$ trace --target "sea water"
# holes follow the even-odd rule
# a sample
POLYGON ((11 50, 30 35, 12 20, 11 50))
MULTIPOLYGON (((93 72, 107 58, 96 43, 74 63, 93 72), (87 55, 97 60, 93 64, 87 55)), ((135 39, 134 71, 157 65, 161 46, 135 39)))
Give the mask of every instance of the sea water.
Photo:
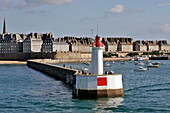
MULTIPOLYGON (((120 63, 122 62, 120 61, 114 63, 108 62, 113 65, 110 67, 104 67, 104 71, 108 71, 112 70, 116 73, 121 73, 123 76, 124 97, 110 98, 88 99, 78 99, 72 98, 72 90, 66 85, 61 81, 56 80, 42 73, 37 71, 30 68, 25 65, 0 65, 0 113, 59 113, 67 112, 74 113, 84 113, 91 112, 89 113, 98 112, 134 112, 170 112, 170 61, 166 60, 160 62, 166 63, 166 65, 162 65, 158 68, 153 68, 144 72, 140 72, 134 71, 137 67, 133 62, 129 62, 125 65, 120 63)), ((65 64, 67 68, 71 66, 75 69, 88 68, 90 73, 90 66, 82 63, 68 63, 70 64, 65 64)), ((55 64, 58 65, 63 66, 63 64, 55 64)))

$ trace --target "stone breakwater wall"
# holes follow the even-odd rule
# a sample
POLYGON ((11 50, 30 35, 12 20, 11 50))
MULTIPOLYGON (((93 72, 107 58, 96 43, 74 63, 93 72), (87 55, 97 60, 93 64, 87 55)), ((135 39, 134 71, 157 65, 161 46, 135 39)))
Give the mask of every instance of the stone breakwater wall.
POLYGON ((62 67, 45 63, 33 60, 29 60, 28 62, 27 60, 27 66, 29 66, 29 67, 44 73, 50 76, 59 80, 61 80, 66 84, 67 84, 72 87, 72 93, 74 98, 90 98, 107 97, 116 97, 123 96, 123 90, 122 79, 122 75, 120 74, 101 75, 94 75, 84 74, 78 73, 78 70, 62 67))
POLYGON ((71 52, 69 51, 67 52, 56 52, 56 53, 53 58, 56 59, 78 59, 76 60, 85 59, 91 59, 92 54, 91 56, 92 53, 90 52, 81 52, 75 51, 71 52))
POLYGON ((67 68, 58 66, 45 63, 35 61, 31 60, 30 60, 28 61, 27 62, 27 66, 34 69, 44 73, 56 79, 62 80, 62 81, 72 87, 73 86, 73 82, 74 76, 78 71, 78 70, 67 68))
POLYGON ((41 59, 50 58, 54 58, 55 53, 51 53, 39 52, 35 52, 33 53, 0 53, 0 60, 7 60, 22 61, 27 61, 29 59, 41 59))
POLYGON ((25 61, 29 59, 56 59, 69 60, 67 59, 71 60, 73 59, 78 61, 82 59, 91 59, 91 53, 83 53, 76 51, 72 51, 74 52, 51 52, 53 53, 40 52, 24 53, 0 53, 0 60, 10 60, 25 61))

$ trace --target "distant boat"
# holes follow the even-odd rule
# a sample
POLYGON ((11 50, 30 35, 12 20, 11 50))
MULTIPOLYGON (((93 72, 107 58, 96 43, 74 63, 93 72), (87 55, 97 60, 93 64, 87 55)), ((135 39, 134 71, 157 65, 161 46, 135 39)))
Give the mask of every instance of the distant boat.
POLYGON ((148 69, 141 66, 139 66, 138 69, 134 70, 137 71, 147 71, 148 69))
POLYGON ((90 65, 90 62, 85 62, 82 64, 90 65))
POLYGON ((135 59, 134 58, 130 58, 129 61, 134 61, 135 59))
POLYGON ((160 65, 166 65, 166 63, 160 63, 160 65))
POLYGON ((112 71, 105 71, 105 74, 114 74, 115 72, 111 70, 112 71))
POLYGON ((86 71, 90 70, 87 68, 82 69, 85 71, 86 71))
POLYGON ((135 62, 135 65, 140 65, 141 66, 146 65, 144 63, 140 62, 135 62))
POLYGON ((160 62, 156 62, 152 64, 159 65, 167 65, 164 63, 160 62))
POLYGON ((88 71, 89 69, 85 67, 84 69, 84 67, 80 68, 84 71, 88 71))
POLYGON ((138 61, 142 61, 145 60, 141 57, 137 57, 133 60, 138 61))
POLYGON ((159 65, 154 63, 151 63, 146 67, 151 68, 159 68, 159 65))
POLYGON ((108 67, 113 66, 108 62, 107 61, 104 65, 104 67, 108 67))

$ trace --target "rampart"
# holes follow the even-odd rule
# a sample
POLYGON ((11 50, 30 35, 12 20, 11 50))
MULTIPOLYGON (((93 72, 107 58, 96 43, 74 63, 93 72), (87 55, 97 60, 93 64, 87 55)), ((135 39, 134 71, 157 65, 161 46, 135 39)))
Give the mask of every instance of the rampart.
POLYGON ((50 58, 54 58, 55 53, 51 53, 39 52, 35 52, 33 53, 0 53, 0 60, 14 60, 21 61, 25 61, 29 59, 41 59, 50 58))
POLYGON ((27 62, 27 66, 29 66, 29 67, 44 73, 47 74, 52 77, 56 79, 61 80, 65 83, 72 87, 73 83, 74 76, 78 71, 78 70, 67 68, 58 66, 45 63, 33 61, 34 60, 30 60, 28 61, 27 62))

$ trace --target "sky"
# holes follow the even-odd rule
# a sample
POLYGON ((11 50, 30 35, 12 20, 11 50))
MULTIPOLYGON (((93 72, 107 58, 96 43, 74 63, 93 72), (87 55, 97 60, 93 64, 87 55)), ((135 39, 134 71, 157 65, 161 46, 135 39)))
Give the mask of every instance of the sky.
MULTIPOLYGON (((41 33, 52 32, 56 37, 73 36, 81 37, 88 36, 92 37, 98 33, 102 37, 121 37, 132 38, 135 40, 168 40, 170 43, 170 0, 0 0, 0 26, 3 26, 3 21, 5 17, 7 24, 7 29, 8 33, 22 33, 26 34, 31 32, 36 33, 34 32, 41 33)), ((3 27, 0 27, 1 33, 3 27)))

